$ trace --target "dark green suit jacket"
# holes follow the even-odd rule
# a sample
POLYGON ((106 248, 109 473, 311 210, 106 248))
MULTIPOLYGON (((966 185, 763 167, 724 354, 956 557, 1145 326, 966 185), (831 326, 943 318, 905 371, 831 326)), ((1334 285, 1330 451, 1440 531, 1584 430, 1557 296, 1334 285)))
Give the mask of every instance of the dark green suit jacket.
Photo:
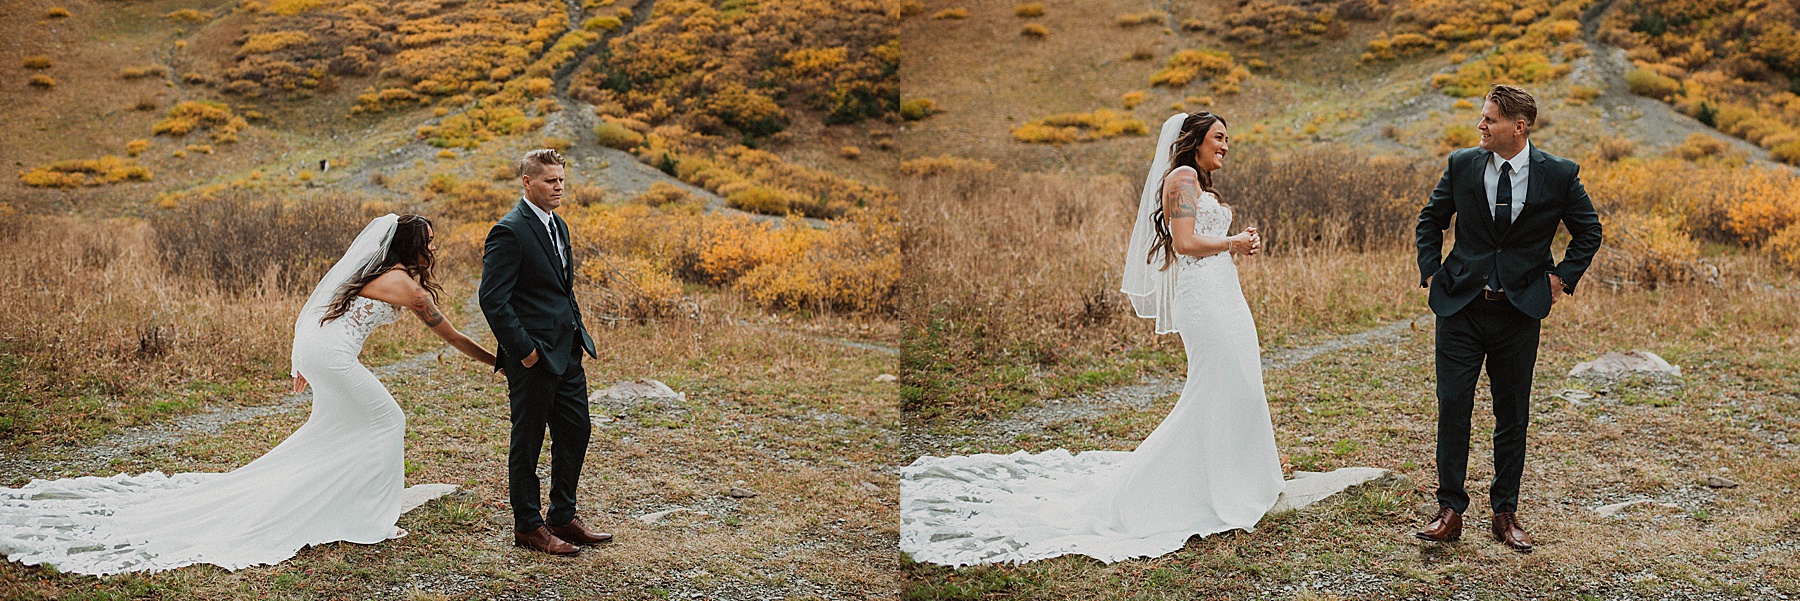
POLYGON ((1571 294, 1602 243, 1602 227, 1592 203, 1579 179, 1579 164, 1538 150, 1533 144, 1530 154, 1524 205, 1503 238, 1497 235, 1494 217, 1488 205, 1483 175, 1492 152, 1475 147, 1452 152, 1446 169, 1419 218, 1417 229, 1418 262, 1423 287, 1429 277, 1431 310, 1438 316, 1452 316, 1478 296, 1495 270, 1509 301, 1523 313, 1540 320, 1548 316, 1552 302, 1548 272, 1555 272, 1571 294), (1566 227, 1572 237, 1560 263, 1550 254, 1558 223, 1566 227), (1442 253, 1443 232, 1455 217, 1456 241, 1447 258, 1442 253))
MULTIPOLYGON (((586 330, 572 288, 576 262, 571 252, 567 266, 559 263, 548 232, 526 201, 522 200, 492 227, 485 241, 482 276, 479 288, 479 303, 498 344, 496 368, 524 368, 520 361, 536 349, 540 359, 531 369, 548 369, 551 373, 560 374, 567 372, 577 344, 591 356, 596 354, 592 340, 586 330)), ((570 249, 567 224, 552 212, 563 249, 570 249)))

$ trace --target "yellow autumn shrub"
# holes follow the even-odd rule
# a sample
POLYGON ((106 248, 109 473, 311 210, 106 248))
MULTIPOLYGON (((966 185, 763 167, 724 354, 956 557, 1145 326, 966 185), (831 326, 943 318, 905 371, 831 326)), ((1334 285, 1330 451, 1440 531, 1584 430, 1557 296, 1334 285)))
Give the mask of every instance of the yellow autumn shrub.
POLYGON ((1057 144, 1092 141, 1121 136, 1142 136, 1149 132, 1148 126, 1140 119, 1106 109, 1099 109, 1090 113, 1074 113, 1053 115, 1029 121, 1010 130, 1015 139, 1026 143, 1046 143, 1057 144))
POLYGON ((20 180, 28 186, 39 187, 64 188, 113 184, 131 181, 150 182, 153 176, 148 168, 131 161, 107 154, 99 159, 81 159, 60 161, 19 172, 20 180))

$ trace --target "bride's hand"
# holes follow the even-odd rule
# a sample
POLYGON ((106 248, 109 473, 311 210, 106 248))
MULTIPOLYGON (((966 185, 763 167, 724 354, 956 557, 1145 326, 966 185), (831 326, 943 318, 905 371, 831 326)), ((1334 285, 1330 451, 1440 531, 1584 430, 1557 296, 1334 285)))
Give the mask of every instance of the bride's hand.
POLYGON ((298 375, 294 378, 292 390, 293 394, 298 394, 304 391, 307 385, 307 381, 304 376, 298 375))
POLYGON ((1229 245, 1228 251, 1235 255, 1245 255, 1253 253, 1259 242, 1252 231, 1245 231, 1227 238, 1229 245))
POLYGON ((1262 242, 1259 230, 1253 226, 1245 228, 1245 232, 1250 234, 1252 238, 1252 247, 1248 254, 1254 255, 1259 253, 1262 245, 1262 242))

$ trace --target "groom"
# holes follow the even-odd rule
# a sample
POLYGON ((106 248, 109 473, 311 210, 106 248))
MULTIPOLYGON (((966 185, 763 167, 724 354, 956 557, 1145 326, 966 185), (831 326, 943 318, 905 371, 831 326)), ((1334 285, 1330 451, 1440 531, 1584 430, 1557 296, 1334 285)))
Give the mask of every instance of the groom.
POLYGON ((574 266, 566 223, 553 214, 563 201, 565 160, 553 149, 529 151, 517 165, 525 197, 490 230, 485 243, 479 302, 498 344, 496 367, 504 371, 509 387, 511 435, 508 463, 510 502, 514 511, 515 544, 555 555, 575 555, 579 547, 609 541, 612 535, 589 531, 576 516, 577 484, 590 435, 586 380, 581 354, 596 355, 572 290, 574 266), (540 484, 536 469, 547 425, 552 438, 550 507, 547 516, 540 516, 540 484))
POLYGON ((1493 537, 1517 551, 1529 553, 1533 546, 1515 514, 1525 457, 1528 408, 1541 324, 1555 302, 1572 292, 1602 243, 1602 227, 1579 178, 1579 165, 1536 149, 1528 139, 1538 113, 1532 96, 1518 87, 1495 84, 1487 95, 1477 128, 1481 132, 1479 147, 1455 151, 1419 219, 1417 234, 1422 287, 1429 287, 1429 306, 1438 317, 1436 332, 1438 515, 1417 537, 1438 542, 1458 541, 1470 497, 1464 488, 1474 390, 1485 358, 1492 392, 1494 417, 1494 479, 1489 490, 1493 537), (1554 263, 1550 248, 1560 222, 1572 236, 1561 263, 1554 263), (1442 254, 1443 232, 1456 216, 1455 245, 1446 259, 1442 254))

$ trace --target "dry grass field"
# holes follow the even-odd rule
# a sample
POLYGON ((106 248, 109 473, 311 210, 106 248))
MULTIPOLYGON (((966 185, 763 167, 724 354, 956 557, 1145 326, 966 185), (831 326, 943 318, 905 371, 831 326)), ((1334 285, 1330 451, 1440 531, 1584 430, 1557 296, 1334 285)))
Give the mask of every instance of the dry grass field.
MULTIPOLYGON (((595 427, 579 495, 588 524, 616 534, 617 541, 566 560, 513 548, 504 469, 507 435, 504 380, 455 355, 385 379, 408 416, 407 483, 459 484, 467 491, 434 501, 400 520, 409 537, 380 545, 345 544, 308 549, 282 564, 229 572, 202 565, 156 575, 94 579, 8 563, 0 566, 0 598, 313 599, 615 598, 836 599, 877 597, 896 588, 893 458, 894 422, 893 385, 873 380, 891 368, 891 355, 818 342, 818 338, 769 332, 770 327, 680 320, 651 325, 597 329, 601 358, 587 363, 590 384, 597 389, 625 379, 656 378, 687 394, 686 401, 594 407, 612 419, 595 427), (692 510, 646 525, 637 516, 682 507, 692 510), (724 494, 733 486, 755 490, 755 497, 739 499, 724 494)), ((150 447, 112 462, 106 471, 225 471, 253 459, 281 440, 306 418, 302 409, 233 425, 222 432, 150 447)), ((385 329, 414 334, 424 329, 405 321, 385 329)), ((74 474, 4 474, 7 485, 30 477, 74 474)))
MULTIPOLYGON (((1381 466, 1408 477, 1408 489, 1366 489, 1302 512, 1272 516, 1255 532, 1196 540, 1171 556, 1106 565, 1076 557, 1015 566, 952 569, 908 563, 905 596, 910 599, 1207 598, 1766 598, 1800 584, 1792 542, 1800 510, 1791 500, 1796 452, 1796 314, 1800 280, 1774 256, 1715 242, 1698 258, 1720 273, 1715 284, 1693 279, 1656 286, 1637 275, 1655 255, 1621 242, 1605 251, 1580 291, 1547 319, 1534 396, 1534 422, 1521 516, 1539 542, 1538 553, 1522 557, 1480 536, 1486 517, 1476 510, 1464 543, 1439 547, 1420 544, 1409 536, 1433 512, 1432 322, 1424 319, 1397 339, 1339 350, 1269 373, 1267 387, 1279 445, 1288 468, 1315 471, 1352 466, 1381 466), (1685 369, 1680 380, 1583 381, 1563 378, 1573 365, 1611 351, 1654 351, 1685 369), (1594 508, 1640 498, 1661 503, 1602 519, 1594 508), (1708 475, 1724 475, 1743 484, 1733 489, 1707 488, 1708 475), (1572 402, 1553 396, 1570 389, 1589 394, 1572 402)), ((924 440, 961 441, 949 446, 902 441, 904 463, 922 454, 1131 448, 1154 428, 1176 399, 1104 406, 1099 414, 1052 415, 1030 432, 1009 438, 990 432, 1002 419, 1048 399, 1098 392, 1145 378, 1179 379, 1184 362, 1175 336, 1152 337, 1148 323, 1131 317, 1113 289, 1136 190, 1120 178, 962 170, 916 181, 902 193, 921 202, 906 219, 921 239, 910 260, 908 322, 901 361, 903 425, 924 440)), ((1275 246, 1267 257, 1239 260, 1241 275, 1266 353, 1426 313, 1411 250, 1395 236, 1360 249, 1332 241, 1275 246)), ((1283 186, 1324 200, 1332 194, 1267 175, 1224 175, 1219 186, 1229 204, 1236 185, 1283 186)), ((1470 481, 1478 497, 1490 473, 1484 437, 1476 436, 1470 481)), ((1673 197, 1698 196, 1704 184, 1697 178, 1672 190, 1673 197)), ((1256 194, 1244 193, 1239 218, 1255 213, 1256 194)), ((1491 430, 1492 416, 1478 409, 1475 431, 1491 430)), ((1402 216, 1386 226, 1405 232, 1402 216)))
MULTIPOLYGON (((1282 10, 1279 3, 1094 3, 928 2, 902 25, 909 58, 903 69, 903 99, 932 101, 902 139, 909 232, 901 382, 902 464, 922 454, 1131 448, 1158 424, 1176 398, 1136 399, 1142 384, 1179 382, 1185 363, 1176 337, 1157 337, 1125 307, 1116 282, 1150 147, 1150 134, 1059 144, 1025 143, 1012 129, 1032 119, 1108 108, 1155 127, 1170 112, 1206 107, 1228 117, 1235 145, 1217 184, 1242 225, 1257 224, 1270 238, 1269 254, 1238 263, 1266 356, 1287 357, 1325 343, 1333 350, 1271 370, 1265 380, 1285 468, 1309 471, 1375 465, 1407 477, 1402 488, 1365 488, 1301 511, 1271 516, 1255 531, 1197 539, 1170 556, 1111 564, 1069 557, 1023 565, 952 569, 904 561, 906 599, 1774 599, 1796 590, 1795 421, 1795 304, 1800 285, 1780 231, 1796 222, 1791 170, 1768 166, 1768 154, 1633 92, 1626 76, 1634 58, 1592 33, 1609 15, 1587 3, 1538 7, 1510 18, 1556 36, 1578 19, 1587 51, 1557 45, 1546 64, 1569 66, 1563 75, 1530 84, 1543 115, 1533 143, 1584 164, 1583 178, 1607 222, 1608 244, 1580 291, 1545 322, 1521 518, 1539 542, 1538 552, 1522 557, 1485 538, 1486 510, 1476 509, 1462 544, 1428 547, 1410 536, 1434 512, 1432 322, 1389 326, 1427 313, 1410 245, 1414 220, 1450 149, 1468 145, 1477 107, 1433 83, 1499 54, 1450 46, 1388 60, 1360 60, 1373 41, 1475 14, 1434 2, 1383 3, 1388 15, 1255 44, 1221 24, 1231 11, 1282 10), (1219 83, 1153 87, 1150 80, 1186 49, 1223 51, 1252 72, 1235 93, 1216 93, 1219 83), (1589 381, 1563 377, 1575 364, 1611 351, 1654 351, 1685 370, 1680 380, 1589 381), (1653 502, 1604 519, 1593 509, 1634 499, 1653 502), (1340 348, 1336 337, 1379 329, 1391 333, 1340 348), (1740 482, 1736 488, 1708 488, 1709 474, 1740 482), (930 18, 948 8, 966 8, 968 18, 930 18)), ((1470 483, 1478 499, 1492 475, 1486 436, 1475 436, 1470 483)), ((1481 409, 1473 430, 1491 430, 1492 415, 1481 409)), ((1341 11, 1369 3, 1312 3, 1341 11)))
MULTIPOLYGON (((409 319, 372 335, 362 360, 381 369, 408 416, 408 483, 455 483, 467 490, 403 518, 411 536, 389 544, 311 549, 278 566, 229 573, 201 566, 147 577, 85 578, 11 564, 0 566, 0 598, 725 598, 877 599, 897 591, 893 514, 894 385, 874 378, 891 372, 899 233, 883 197, 894 150, 893 50, 886 20, 872 2, 491 1, 417 2, 162 0, 10 3, 0 9, 0 76, 0 144, 16 175, 0 181, 0 273, 9 283, 0 300, 0 487, 37 477, 236 468, 267 450, 305 419, 305 400, 284 396, 293 314, 320 273, 371 215, 418 212, 436 220, 446 305, 465 331, 482 329, 472 304, 482 235, 519 198, 510 165, 527 149, 556 146, 572 159, 569 218, 584 265, 577 288, 604 356, 588 364, 592 388, 652 377, 688 394, 682 403, 604 406, 581 492, 595 522, 621 538, 576 560, 552 560, 511 548, 504 505, 505 397, 501 380, 459 359, 417 360, 442 344, 409 319), (732 127, 708 129, 685 171, 602 146, 594 129, 606 114, 570 90, 579 63, 604 71, 609 42, 628 35, 647 48, 700 30, 682 23, 752 27, 737 41, 791 46, 745 53, 758 92, 804 75, 818 86, 780 98, 789 130, 748 135, 732 127), (863 193, 835 222, 747 214, 678 174, 732 193, 721 173, 691 169, 708 161, 753 183, 808 198, 815 188, 863 193), (804 25, 837 9, 861 15, 854 27, 832 32, 804 25), (796 71, 796 62, 830 66, 831 48, 854 42, 857 52, 840 70, 796 71), (840 88, 865 103, 853 114, 832 114, 840 88), (650 525, 634 518, 678 506, 691 509, 650 525), (183 427, 229 415, 222 430, 183 427), (757 491, 750 499, 723 495, 733 485, 757 491)), ((720 107, 682 105, 678 123, 664 100, 626 113, 641 138, 686 139, 720 107)), ((668 57, 650 55, 635 64, 652 70, 668 57)))

